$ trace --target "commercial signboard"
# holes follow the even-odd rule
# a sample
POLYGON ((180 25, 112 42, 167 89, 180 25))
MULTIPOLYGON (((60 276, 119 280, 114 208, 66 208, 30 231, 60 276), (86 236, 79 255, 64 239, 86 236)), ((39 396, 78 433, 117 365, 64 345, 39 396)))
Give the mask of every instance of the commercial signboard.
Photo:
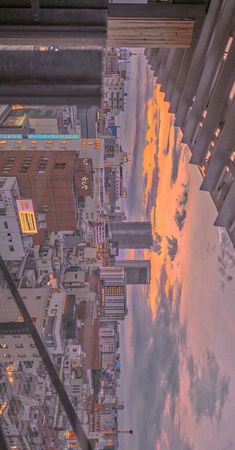
POLYGON ((17 200, 17 205, 19 216, 22 232, 24 234, 36 234, 37 232, 37 228, 35 216, 33 206, 32 200, 20 199, 22 200, 17 200))
POLYGON ((13 133, 15 134, 9 133, 0 133, 0 139, 9 140, 22 139, 26 139, 47 140, 49 139, 54 140, 76 140, 80 139, 80 134, 66 134, 54 133, 56 134, 48 133, 43 133, 31 134, 13 133))
POLYGON ((81 196, 82 197, 87 196, 91 196, 92 194, 92 160, 87 158, 81 159, 83 158, 79 158, 76 163, 75 176, 76 189, 77 195, 81 196))

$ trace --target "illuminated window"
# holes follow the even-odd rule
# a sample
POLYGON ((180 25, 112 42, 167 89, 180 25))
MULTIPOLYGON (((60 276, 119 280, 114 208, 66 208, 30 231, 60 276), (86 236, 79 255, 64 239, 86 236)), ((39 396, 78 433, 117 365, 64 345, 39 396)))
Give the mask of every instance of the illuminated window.
POLYGON ((233 163, 235 160, 235 151, 233 151, 230 157, 230 159, 233 163))
POLYGON ((0 349, 7 348, 8 348, 8 345, 4 343, 5 344, 0 344, 0 349))
POLYGON ((225 60, 226 60, 231 47, 233 41, 233 37, 230 36, 227 41, 227 42, 224 53, 223 58, 225 60))
POLYGON ((232 88, 229 95, 229 99, 232 100, 233 100, 233 99, 235 92, 235 80, 232 87, 232 88))
POLYGON ((82 139, 81 142, 81 148, 83 149, 87 149, 88 145, 88 140, 86 139, 82 139))

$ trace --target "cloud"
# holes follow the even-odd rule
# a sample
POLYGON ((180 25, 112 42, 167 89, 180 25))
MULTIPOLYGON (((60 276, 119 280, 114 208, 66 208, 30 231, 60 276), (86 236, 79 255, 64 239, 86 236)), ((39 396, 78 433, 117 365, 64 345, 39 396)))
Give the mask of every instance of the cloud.
POLYGON ((147 216, 149 217, 151 209, 155 206, 158 189, 159 181, 159 167, 158 169, 157 165, 153 171, 153 180, 151 188, 151 190, 148 195, 147 201, 146 212, 147 216))
POLYGON ((182 230, 184 225, 187 213, 186 212, 186 207, 188 200, 188 191, 189 187, 187 183, 183 183, 181 184, 182 192, 178 197, 177 200, 177 208, 175 214, 175 221, 180 231, 181 230, 182 230))
MULTIPOLYGON (((181 150, 181 145, 177 145, 178 136, 177 133, 175 133, 174 138, 174 150, 172 153, 172 161, 171 180, 171 184, 175 184, 175 183, 177 180, 179 167, 181 156, 182 148, 181 150)), ((168 147, 169 148, 170 148, 169 144, 168 147)))
POLYGON ((161 254, 162 250, 162 238, 157 232, 154 236, 153 249, 153 251, 157 253, 159 255, 161 254))
POLYGON ((189 396, 192 408, 198 422, 205 416, 211 419, 215 418, 218 422, 221 420, 223 408, 229 393, 229 379, 226 375, 222 375, 218 363, 214 354, 208 350, 199 364, 195 363, 194 359, 192 355, 188 356, 187 365, 190 385, 189 388, 189 396))
POLYGON ((164 420, 163 426, 165 431, 159 440, 160 445, 159 446, 160 449, 175 450, 193 450, 194 448, 190 441, 186 436, 182 436, 180 432, 179 427, 178 425, 172 423, 171 419, 167 416, 164 420), (165 437, 167 434, 167 444, 166 446, 165 437))
POLYGON ((176 209, 175 217, 175 221, 180 231, 181 229, 182 231, 185 222, 186 216, 186 210, 184 207, 181 211, 178 209, 176 209))
MULTIPOLYGON (((168 135, 168 139, 167 144, 164 150, 164 154, 167 156, 169 154, 170 148, 170 132, 168 135)), ((173 125, 174 127, 174 116, 172 115, 170 115, 170 119, 169 130, 173 125)), ((177 133, 174 133, 174 146, 176 145, 177 137, 177 133)))
POLYGON ((168 254, 171 261, 173 262, 178 252, 178 242, 177 240, 173 235, 170 239, 169 237, 166 238, 168 243, 168 254))
MULTIPOLYGON (((181 330, 179 319, 179 312, 181 289, 180 284, 176 289, 170 288, 166 297, 165 291, 166 273, 164 266, 162 267, 160 284, 158 292, 158 298, 159 304, 157 313, 154 323, 150 317, 148 308, 141 306, 143 301, 141 297, 135 299, 137 302, 133 311, 133 332, 132 336, 133 348, 133 357, 134 365, 131 379, 129 397, 128 402, 131 402, 131 413, 133 422, 133 428, 137 430, 138 436, 138 443, 135 442, 135 450, 139 450, 145 448, 151 450, 155 448, 157 440, 160 439, 165 416, 170 418, 173 429, 179 390, 180 350, 181 336, 184 336, 186 341, 186 323, 181 330), (169 409, 166 414, 165 408, 169 399, 169 409)), ((178 446, 180 450, 188 447, 178 446)))
POLYGON ((184 184, 184 183, 180 186, 184 189, 183 190, 182 194, 178 197, 177 202, 178 206, 181 207, 185 206, 187 204, 188 200, 188 191, 189 187, 188 184, 184 184))

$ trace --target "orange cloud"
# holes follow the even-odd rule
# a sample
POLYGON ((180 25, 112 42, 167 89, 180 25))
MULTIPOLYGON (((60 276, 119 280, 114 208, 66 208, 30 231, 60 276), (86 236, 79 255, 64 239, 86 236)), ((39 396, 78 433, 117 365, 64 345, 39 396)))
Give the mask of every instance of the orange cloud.
POLYGON ((165 294, 168 295, 171 287, 174 288, 176 280, 180 278, 180 269, 178 265, 172 263, 168 256, 169 250, 169 244, 167 238, 174 236, 177 240, 181 238, 181 233, 177 226, 175 219, 177 200, 182 193, 182 184, 187 183, 188 177, 184 146, 181 143, 182 135, 175 130, 173 123, 174 116, 168 112, 169 104, 164 101, 164 95, 160 90, 160 85, 156 85, 154 96, 147 103, 147 120, 146 145, 143 152, 143 174, 146 181, 145 192, 145 207, 147 205, 150 194, 154 184, 158 183, 155 205, 151 208, 150 219, 152 224, 154 236, 159 235, 161 238, 161 253, 159 254, 155 251, 145 251, 144 256, 151 259, 151 282, 149 290, 148 302, 152 312, 153 320, 157 312, 157 305, 156 300, 160 283, 161 270, 164 263, 167 274, 167 279, 165 285, 165 294), (173 159, 175 150, 175 140, 177 148, 180 152, 178 166, 178 175, 175 184, 172 180, 173 164, 173 159), (156 168, 158 171, 158 179, 153 178, 156 168))

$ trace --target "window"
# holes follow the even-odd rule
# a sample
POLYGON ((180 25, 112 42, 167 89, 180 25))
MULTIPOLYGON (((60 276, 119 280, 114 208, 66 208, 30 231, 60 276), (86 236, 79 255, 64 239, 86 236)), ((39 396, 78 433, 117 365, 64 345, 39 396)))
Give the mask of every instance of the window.
POLYGON ((59 162, 54 164, 54 169, 64 169, 66 164, 65 163, 61 163, 59 162))
POLYGON ((10 245, 9 248, 10 252, 14 252, 15 251, 14 246, 10 245))
POLYGON ((32 157, 27 156, 25 157, 24 157, 19 168, 19 172, 22 173, 26 173, 27 171, 30 166, 32 159, 32 157))
POLYGON ((42 205, 41 208, 41 212, 48 212, 49 210, 48 206, 46 205, 42 205))
POLYGON ((4 348, 8 348, 8 345, 4 343, 5 344, 0 344, 0 349, 4 348))
POLYGON ((24 364, 25 368, 32 368, 33 366, 33 361, 25 361, 24 364))
POLYGON ((43 157, 39 159, 37 169, 38 173, 40 174, 44 173, 48 163, 48 157, 43 157))
POLYGON ((4 222, 4 226, 7 230, 8 228, 8 224, 5 220, 4 222))
POLYGON ((1 178, 0 181, 0 188, 3 188, 4 184, 5 184, 6 178, 1 178))
POLYGON ((15 348, 19 348, 17 349, 22 348, 24 347, 23 344, 15 344, 15 348))
POLYGON ((36 296, 37 301, 38 300, 41 299, 41 296, 36 296))

